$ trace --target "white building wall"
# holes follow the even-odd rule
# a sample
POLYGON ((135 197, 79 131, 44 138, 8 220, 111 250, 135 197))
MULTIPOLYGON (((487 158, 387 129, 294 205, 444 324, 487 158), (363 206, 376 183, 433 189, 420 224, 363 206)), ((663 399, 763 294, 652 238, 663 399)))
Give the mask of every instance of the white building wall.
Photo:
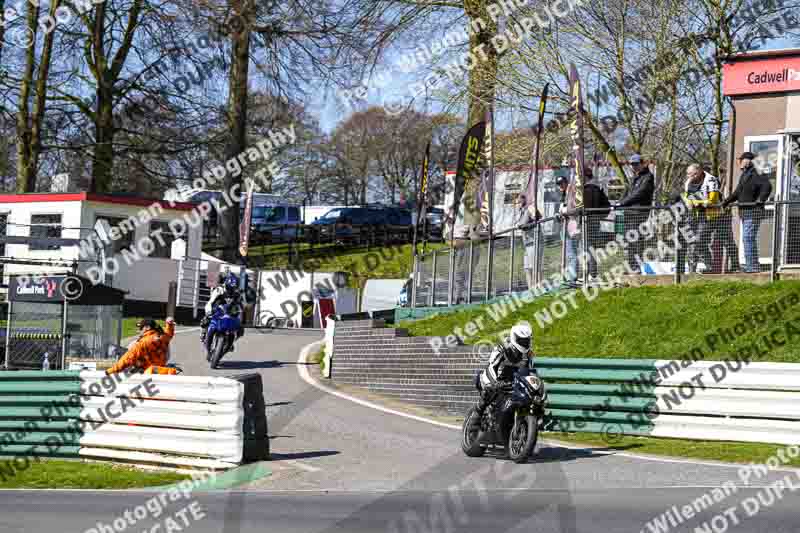
MULTIPOLYGON (((147 207, 120 203, 85 201, 0 203, 0 214, 8 214, 8 235, 29 236, 31 215, 38 214, 60 214, 62 218, 62 238, 87 238, 92 232, 98 216, 120 217, 125 218, 135 215, 147 207)), ((112 277, 111 286, 128 291, 128 299, 158 302, 166 302, 169 282, 177 280, 178 259, 171 259, 142 257, 129 265, 120 254, 114 256, 120 268, 112 277)), ((79 273, 85 275, 89 267, 96 265, 93 261, 94 257, 80 258, 79 246, 64 246, 57 250, 30 250, 28 245, 8 244, 4 255, 20 259, 45 259, 71 262, 76 259, 83 260, 79 264, 79 273)), ((9 274, 40 273, 65 273, 65 268, 19 265, 11 263, 5 265, 5 284, 9 274)), ((202 244, 202 225, 189 229, 186 236, 189 257, 200 257, 202 244)), ((167 222, 184 216, 188 211, 164 208, 153 220, 167 222)), ((149 235, 149 223, 136 226, 134 237, 135 243, 149 235)))
MULTIPOLYGON (((44 214, 60 214, 62 218, 62 227, 71 229, 62 229, 62 238, 81 238, 81 201, 63 201, 55 202, 0 203, 0 214, 7 214, 7 235, 14 236, 30 236, 31 215, 44 214)), ((30 250, 28 245, 16 244, 6 244, 5 256, 21 259, 27 259, 69 261, 76 259, 78 255, 78 247, 63 247, 59 250, 30 250)), ((65 272, 65 268, 42 266, 32 266, 9 263, 4 266, 4 283, 8 283, 8 275, 13 274, 38 273, 44 274, 65 272)))

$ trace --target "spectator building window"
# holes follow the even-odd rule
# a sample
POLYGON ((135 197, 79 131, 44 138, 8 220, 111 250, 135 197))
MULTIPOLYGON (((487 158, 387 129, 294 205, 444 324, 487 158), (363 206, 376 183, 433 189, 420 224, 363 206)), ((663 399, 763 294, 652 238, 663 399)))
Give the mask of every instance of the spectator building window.
MULTIPOLYGON (((35 214, 31 216, 30 231, 29 235, 31 239, 58 238, 62 237, 62 214, 35 214)), ((29 245, 29 250, 59 250, 61 246, 58 244, 50 244, 32 241, 29 245)))
POLYGON ((111 235, 113 246, 112 254, 118 254, 126 249, 130 250, 134 241, 134 232, 124 230, 121 225, 126 219, 122 217, 118 217, 99 215, 95 220, 105 220, 111 228, 111 235))
POLYGON ((168 222, 158 221, 154 221, 150 223, 149 234, 155 246, 154 251, 148 256, 152 258, 161 258, 170 259, 171 257, 172 244, 178 237, 173 234, 168 222), (161 231, 159 236, 154 236, 159 229, 161 231))

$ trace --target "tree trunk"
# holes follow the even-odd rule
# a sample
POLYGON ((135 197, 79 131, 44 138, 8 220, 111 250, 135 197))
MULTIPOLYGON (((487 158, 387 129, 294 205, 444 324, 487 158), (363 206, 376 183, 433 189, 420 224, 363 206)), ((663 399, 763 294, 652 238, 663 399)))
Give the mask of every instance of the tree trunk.
MULTIPOLYGON (((33 146, 31 142, 32 130, 30 124, 30 110, 29 105, 31 89, 33 82, 33 75, 36 58, 35 53, 35 46, 27 47, 25 52, 26 60, 21 83, 16 124, 17 138, 17 180, 16 189, 17 193, 34 192, 36 184, 36 163, 32 153, 33 146)), ((27 27, 35 30, 39 12, 38 5, 29 4, 27 12, 27 27)))
MULTIPOLYGON (((242 23, 238 24, 231 33, 232 45, 232 55, 229 76, 229 93, 227 119, 227 125, 230 132, 230 137, 225 152, 226 160, 234 158, 246 150, 246 130, 248 114, 248 86, 251 31, 249 23, 251 16, 252 3, 246 0, 231 0, 231 8, 242 23)), ((241 257, 239 253, 239 228, 240 220, 239 205, 234 205, 222 212, 220 218, 221 237, 227 245, 223 251, 222 259, 229 262, 238 262, 241 257)), ((223 183, 225 190, 230 191, 235 185, 242 186, 242 175, 237 176, 227 173, 223 183)))
POLYGON ((114 135, 113 112, 113 91, 112 86, 108 84, 103 76, 96 93, 97 105, 95 116, 95 143, 93 156, 92 177, 90 188, 90 192, 111 192, 112 173, 114 158, 113 141, 114 135))
MULTIPOLYGON (((479 29, 470 36, 470 50, 475 51, 472 60, 475 66, 469 73, 468 89, 469 95, 467 128, 483 120, 495 97, 495 92, 497 68, 497 56, 496 51, 491 42, 491 38, 496 34, 497 27, 487 10, 488 0, 464 0, 464 9, 469 21, 474 23, 479 20, 483 21, 488 25, 479 29)), ((477 194, 479 183, 479 172, 474 175, 466 177, 460 210, 464 213, 464 224, 469 230, 471 239, 478 239, 478 229, 480 222, 480 211, 475 209, 474 200, 477 194)))
MULTIPOLYGON (((17 120, 17 184, 16 189, 17 193, 35 192, 38 172, 38 163, 41 151, 41 143, 42 127, 46 106, 47 85, 51 60, 54 35, 52 31, 45 35, 38 66, 33 108, 33 113, 30 112, 29 104, 31 89, 34 83, 33 74, 36 61, 36 46, 29 46, 26 51, 26 61, 21 84, 17 120)), ((35 39, 38 27, 39 7, 30 3, 27 9, 27 27, 35 39)), ((54 18, 56 10, 59 6, 60 0, 55 0, 51 3, 49 14, 54 18)))

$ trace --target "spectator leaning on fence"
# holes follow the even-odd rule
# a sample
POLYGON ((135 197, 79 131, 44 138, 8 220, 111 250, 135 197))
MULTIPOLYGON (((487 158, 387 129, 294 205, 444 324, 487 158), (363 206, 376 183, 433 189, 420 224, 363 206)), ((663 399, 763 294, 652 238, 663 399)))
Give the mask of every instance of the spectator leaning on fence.
POLYGON ((759 173, 753 164, 754 155, 750 152, 743 152, 739 158, 740 168, 742 172, 739 179, 739 184, 730 197, 725 200, 723 206, 727 209, 733 201, 739 203, 739 214, 742 226, 742 234, 746 264, 744 272, 751 273, 759 272, 758 231, 764 212, 764 203, 768 200, 772 190, 772 186, 769 180, 763 175, 759 173))
POLYGON ((587 232, 587 237, 586 241, 590 250, 585 250, 585 255, 587 259, 589 275, 595 278, 598 276, 598 269, 595 254, 591 253, 591 250, 601 248, 606 244, 600 230, 601 220, 609 215, 610 209, 610 203, 606 194, 601 187, 594 183, 594 176, 592 170, 587 167, 584 173, 584 190, 583 195, 584 207, 587 211, 585 228, 587 232))
POLYGON ((169 344, 175 334, 175 323, 173 318, 169 316, 166 320, 166 325, 163 330, 155 320, 147 319, 139 321, 137 325, 141 333, 139 340, 110 368, 106 370, 107 374, 117 373, 129 368, 135 368, 142 372, 153 366, 164 366, 168 360, 169 344))
MULTIPOLYGON (((631 188, 626 196, 619 201, 616 207, 622 208, 629 207, 651 207, 655 190, 655 178, 639 154, 634 154, 629 160, 634 172, 631 188)), ((624 227, 626 233, 631 230, 635 230, 649 217, 649 210, 643 209, 629 209, 624 211, 624 227)), ((639 268, 636 257, 642 255, 646 243, 641 237, 627 248, 627 260, 631 270, 638 270, 639 268)))
POLYGON ((690 227, 697 239, 690 245, 689 256, 689 272, 701 273, 699 267, 699 261, 703 262, 705 272, 710 271, 712 266, 712 256, 710 247, 712 216, 712 205, 719 204, 719 184, 717 179, 712 175, 706 172, 698 164, 692 164, 687 169, 683 195, 685 204, 689 211, 689 217, 690 227))

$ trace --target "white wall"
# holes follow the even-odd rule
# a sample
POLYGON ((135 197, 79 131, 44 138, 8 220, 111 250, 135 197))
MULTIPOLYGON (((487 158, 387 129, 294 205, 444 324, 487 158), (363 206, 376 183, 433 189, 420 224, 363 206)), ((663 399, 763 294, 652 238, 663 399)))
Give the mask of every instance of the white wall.
POLYGON ((293 271, 262 271, 258 299, 257 315, 261 315, 269 311, 273 313, 278 317, 287 317, 293 320, 297 326, 301 323, 301 301, 314 301, 316 290, 320 288, 324 290, 334 288, 334 297, 336 305, 336 313, 354 313, 356 302, 352 290, 344 288, 339 289, 333 281, 333 273, 293 271))
MULTIPOLYGON (((63 227, 72 229, 62 231, 62 238, 79 238, 83 237, 80 230, 81 224, 81 201, 7 203, 0 203, 0 214, 8 214, 7 234, 15 236, 29 236, 31 216, 35 214, 61 214, 63 227), (24 224, 19 226, 13 224, 24 224)), ((6 244, 5 256, 21 259, 44 259, 64 261, 71 261, 78 257, 78 248, 73 246, 69 247, 63 247, 59 250, 29 250, 28 245, 16 244, 6 244)), ((66 271, 62 268, 54 267, 5 264, 4 271, 5 283, 9 274, 38 273, 62 273, 66 271)))

